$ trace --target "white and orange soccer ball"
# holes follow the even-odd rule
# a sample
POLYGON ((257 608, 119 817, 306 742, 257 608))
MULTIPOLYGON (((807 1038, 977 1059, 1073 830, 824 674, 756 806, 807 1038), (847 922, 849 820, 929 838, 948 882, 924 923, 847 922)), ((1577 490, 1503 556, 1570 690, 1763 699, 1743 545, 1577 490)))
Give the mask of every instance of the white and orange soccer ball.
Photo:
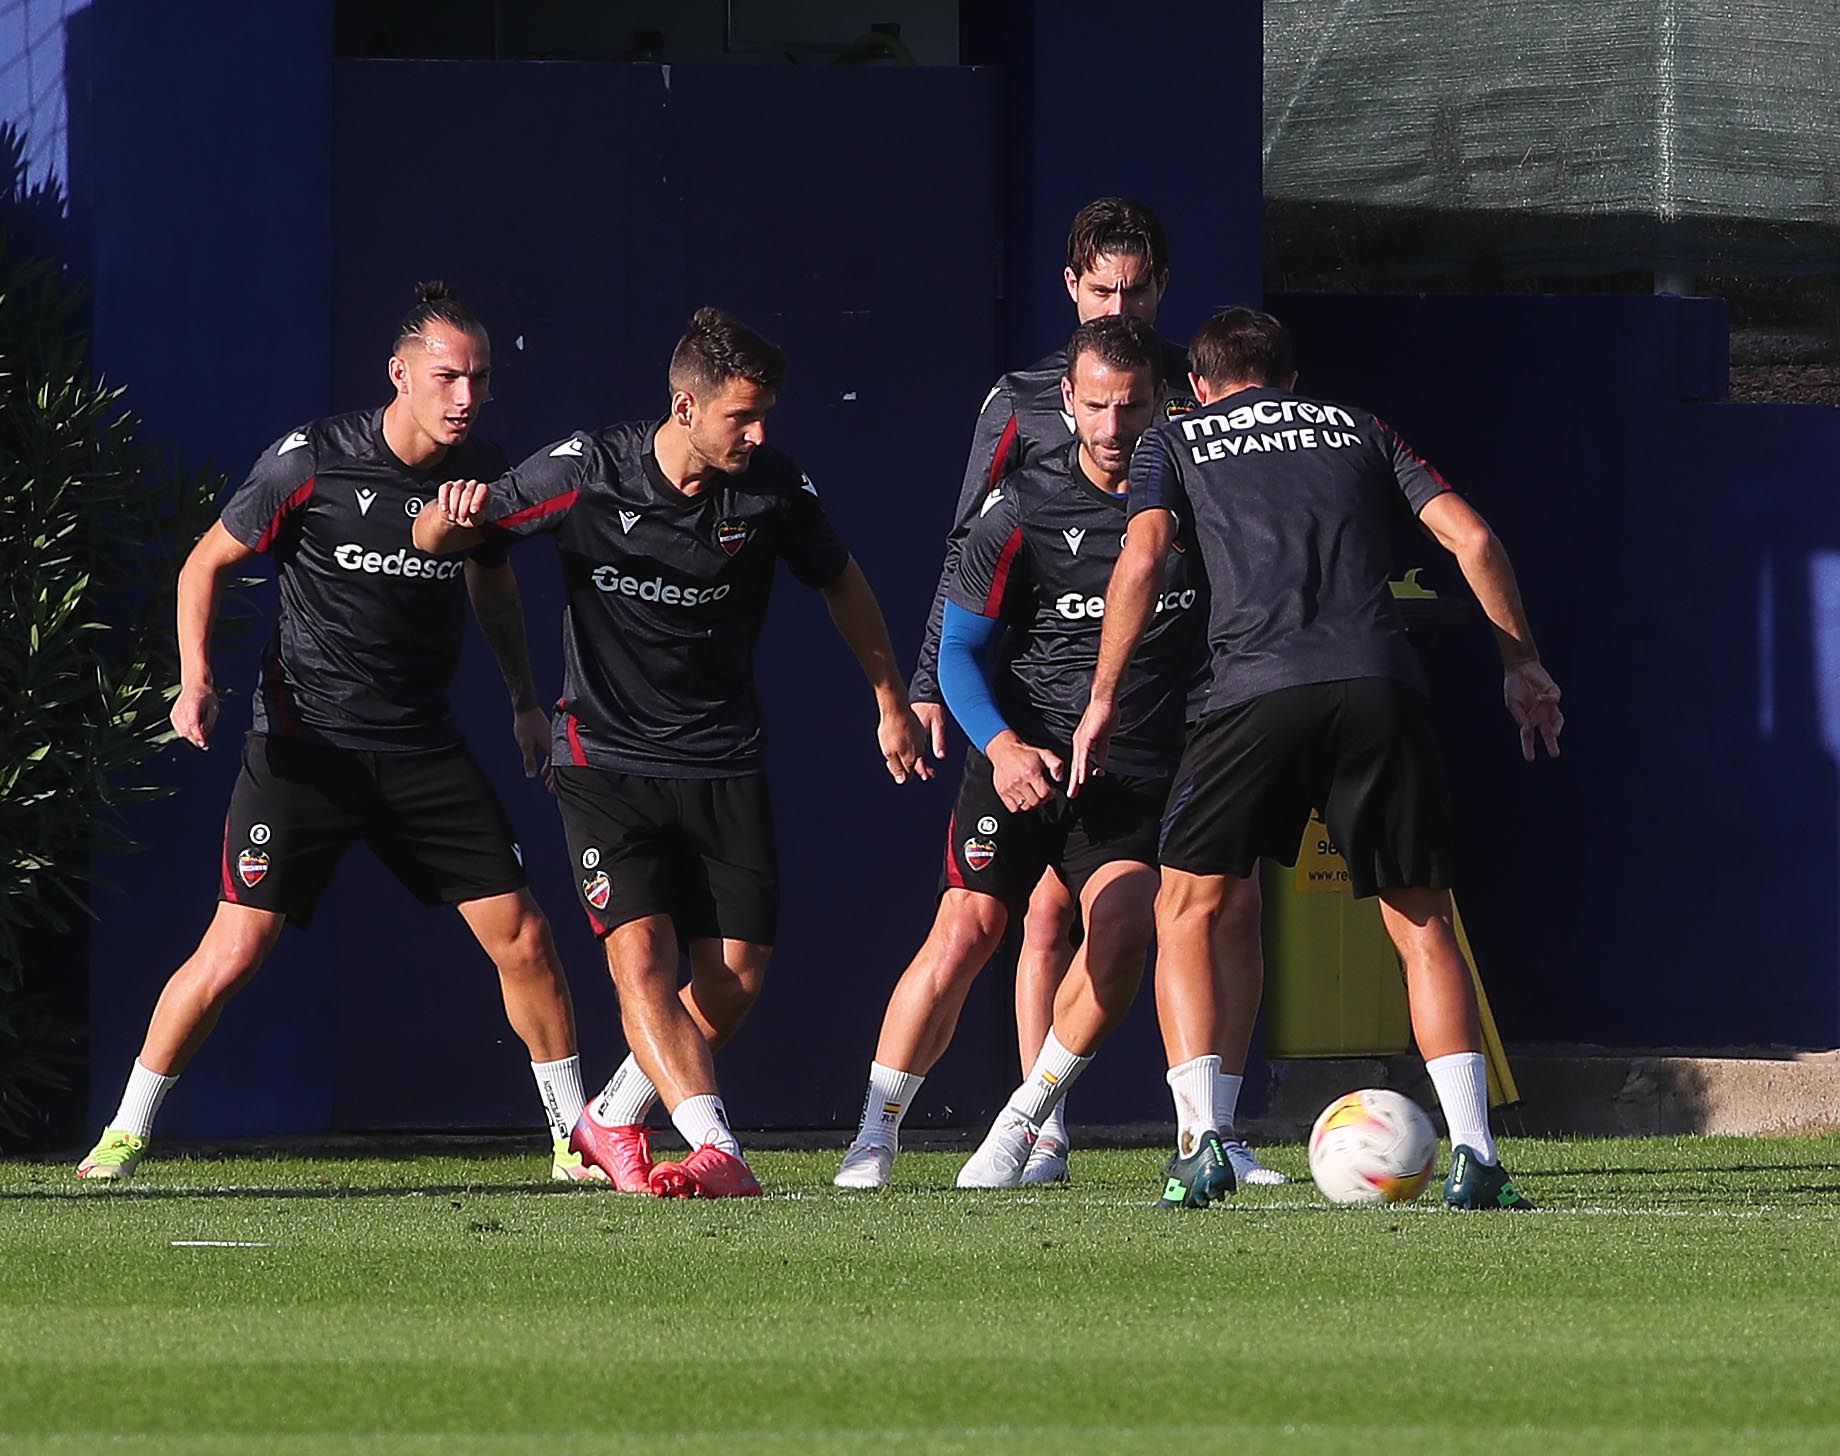
POLYGON ((1438 1144, 1437 1135, 1428 1117, 1413 1100, 1389 1090, 1367 1089, 1346 1094, 1326 1107, 1313 1125, 1308 1144, 1309 1167, 1316 1185, 1331 1202, 1342 1204, 1410 1202, 1419 1196, 1432 1175, 1438 1144))

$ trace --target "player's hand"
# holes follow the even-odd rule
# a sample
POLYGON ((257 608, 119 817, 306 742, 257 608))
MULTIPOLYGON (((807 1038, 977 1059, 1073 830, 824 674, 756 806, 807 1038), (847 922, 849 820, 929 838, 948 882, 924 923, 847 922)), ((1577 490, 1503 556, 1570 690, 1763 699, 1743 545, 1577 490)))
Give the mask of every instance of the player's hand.
POLYGON ((1561 691, 1538 660, 1516 665, 1505 673, 1503 689, 1505 703, 1519 730, 1521 749, 1524 760, 1532 764, 1536 759, 1536 733, 1551 757, 1559 756, 1559 737, 1566 721, 1560 707, 1561 691))
POLYGON ((219 711, 218 698, 214 688, 206 686, 182 686, 169 714, 169 719, 175 732, 198 749, 207 750, 209 737, 215 726, 219 711))
POLYGON ((1115 728, 1116 708, 1113 701, 1095 699, 1090 701, 1076 729, 1072 745, 1072 765, 1068 792, 1070 797, 1076 797, 1087 782, 1101 774, 1109 752, 1110 739, 1115 728))
POLYGON ((548 715, 540 708, 535 706, 515 712, 513 724, 513 733, 522 757, 524 773, 527 778, 537 777, 541 773, 547 786, 552 783, 553 773, 549 761, 549 752, 551 741, 551 725, 548 715))
POLYGON ((1025 812, 1039 806, 1052 796, 1053 786, 1063 778, 1065 766, 1061 758, 1050 750, 1025 743, 1011 730, 1006 730, 992 739, 985 751, 992 764, 994 786, 1002 802, 1013 812, 1025 812))
POLYGON ((474 480, 456 480, 442 483, 438 489, 436 504, 443 518, 456 527, 469 528, 477 526, 490 497, 490 486, 486 483, 474 480))
POLYGON ((932 757, 937 761, 943 761, 947 751, 947 711, 943 704, 930 702, 913 702, 912 711, 929 737, 932 757))
POLYGON ((925 781, 933 777, 933 770, 926 760, 927 732, 913 708, 903 705, 899 709, 883 712, 878 725, 877 740, 888 771, 897 784, 904 784, 913 776, 925 781))

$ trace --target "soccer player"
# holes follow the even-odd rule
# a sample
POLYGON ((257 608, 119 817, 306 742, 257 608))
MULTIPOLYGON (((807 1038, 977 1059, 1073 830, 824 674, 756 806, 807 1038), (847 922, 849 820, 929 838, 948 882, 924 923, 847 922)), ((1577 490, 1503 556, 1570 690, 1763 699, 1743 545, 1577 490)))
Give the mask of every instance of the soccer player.
POLYGON ((177 591, 181 686, 170 717, 177 734, 205 750, 219 714, 209 644, 225 580, 259 552, 274 556, 280 604, 226 821, 216 914, 197 949, 165 985, 118 1111, 77 1173, 89 1179, 129 1179, 145 1152, 157 1109, 232 997, 258 970, 289 920, 305 927, 340 858, 361 839, 424 905, 454 905, 498 969, 508 1020, 527 1047, 554 1143, 554 1179, 602 1179, 567 1143, 583 1102, 570 997, 546 921, 526 889, 521 854, 505 811, 463 741, 446 696, 461 653, 468 595, 513 697, 514 729, 528 775, 537 772, 550 732, 531 680, 516 582, 501 549, 484 549, 465 561, 439 561, 413 547, 410 526, 442 480, 490 472, 503 454, 470 438, 487 396, 491 348, 483 325, 449 287, 425 283, 399 326, 387 369, 395 396, 386 406, 318 420, 291 431, 265 452, 184 564, 177 591))
POLYGON ((1385 424, 1366 412, 1297 395, 1289 334, 1273 317, 1231 308, 1207 321, 1189 348, 1199 410, 1146 434, 1132 467, 1130 534, 1108 590, 1099 663, 1073 748, 1073 791, 1090 791, 1126 709, 1132 654, 1154 622, 1170 548, 1190 536, 1209 577, 1212 671, 1206 709, 1185 750, 1163 825, 1156 993, 1179 1128, 1163 1202, 1198 1207, 1232 1186, 1217 1135, 1235 1110, 1220 1092, 1220 1068, 1241 1068, 1260 994, 1259 966, 1223 942, 1216 929, 1251 892, 1261 857, 1293 865, 1310 809, 1319 809, 1347 860, 1356 896, 1379 895, 1383 920, 1405 967, 1414 1032, 1448 1122, 1454 1152, 1443 1198, 1454 1208, 1530 1208, 1501 1165, 1489 1125, 1486 1074, 1475 994, 1452 927, 1453 827, 1421 669, 1391 597, 1389 521, 1411 516, 1453 555, 1494 628, 1504 670, 1504 697, 1529 763, 1538 737, 1555 756, 1563 723, 1559 690, 1541 663, 1507 554, 1483 518, 1385 424))
POLYGON ((1126 684, 1112 768, 1076 803, 1060 791, 1063 764, 1095 664, 1106 582, 1121 547, 1130 452, 1159 407, 1162 345, 1148 322, 1129 316, 1095 318, 1079 325, 1068 347, 1062 404, 1075 422, 1075 441, 1039 455, 990 490, 963 544, 945 611, 938 667, 943 693, 972 744, 950 826, 940 901, 931 933, 893 992, 879 1038, 859 1129, 834 1180, 842 1188, 881 1188, 888 1184, 903 1116, 951 1037, 969 988, 1045 871, 1053 872, 1078 896, 1086 932, 1055 998, 1052 1023, 1025 1079, 957 1179, 960 1187, 1010 1187, 1022 1183, 1047 1119, 1131 1003, 1143 971, 1153 921, 1157 826, 1183 736, 1186 699, 1205 606, 1179 565, 1126 684))
MULTIPOLYGON (((1067 365, 1064 350, 1058 349, 1031 365, 1003 376, 989 391, 980 412, 912 687, 916 712, 929 729, 936 758, 945 755, 945 709, 935 675, 944 604, 963 540, 991 487, 1041 453, 1062 449, 1075 433, 1060 392, 1067 365)), ((1070 226, 1063 279, 1079 322, 1117 314, 1154 323, 1170 276, 1166 231, 1153 210, 1139 202, 1103 196, 1081 209, 1070 226)), ((1045 873, 1029 904, 1016 966, 1015 1009, 1022 1068, 1032 1066, 1051 1023, 1055 993, 1073 955, 1074 903, 1057 875, 1045 873)), ((1063 1108, 1058 1106, 1034 1147, 1027 1182, 1057 1182, 1067 1178, 1069 1141, 1063 1108)), ((1172 416, 1191 410, 1185 349, 1164 340, 1161 364, 1165 391, 1163 411, 1172 416)), ((1230 1138, 1227 1145, 1244 1181, 1283 1183, 1283 1175, 1262 1167, 1242 1141, 1230 1138)), ((1256 935, 1258 906, 1254 901, 1242 934, 1256 935)))
POLYGON ((896 783, 929 776, 923 731, 912 713, 874 593, 827 518, 811 482, 787 456, 765 444, 765 422, 787 374, 782 351, 718 309, 697 311, 670 361, 667 417, 568 436, 495 483, 451 483, 415 527, 418 546, 438 552, 554 532, 567 586, 564 696, 556 730, 556 787, 582 905, 604 943, 631 1055, 599 1102, 603 1115, 577 1123, 574 1146, 625 1190, 667 1196, 755 1196, 761 1191, 728 1124, 710 1054, 734 1033, 758 996, 777 929, 779 879, 752 662, 778 560, 825 596, 832 618, 871 682, 879 710, 878 747, 896 783), (660 1097, 692 1151, 682 1162, 652 1164, 643 1118, 660 1097), (680 951, 688 948, 690 981, 678 987, 680 951))

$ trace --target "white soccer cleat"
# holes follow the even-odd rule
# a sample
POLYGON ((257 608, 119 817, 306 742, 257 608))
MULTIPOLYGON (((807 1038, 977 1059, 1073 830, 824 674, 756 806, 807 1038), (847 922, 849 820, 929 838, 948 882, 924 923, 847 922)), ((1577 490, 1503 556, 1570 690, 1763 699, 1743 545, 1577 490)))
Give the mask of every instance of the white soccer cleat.
POLYGON ((1022 1185, 1065 1184, 1070 1181, 1069 1157, 1070 1149, 1066 1143, 1048 1136, 1041 1136, 1035 1141, 1023 1170, 1020 1181, 1022 1185))
POLYGON ((955 1182, 960 1189, 1020 1187, 1038 1134, 1036 1126, 1006 1108, 998 1117, 982 1144, 961 1169, 955 1182))
POLYGON ((895 1147, 858 1140, 852 1143, 846 1151, 839 1170, 833 1179, 834 1185, 840 1188, 860 1190, 879 1190, 888 1187, 896 1151, 895 1147))
POLYGON ((1244 1140, 1237 1138, 1222 1138, 1222 1145, 1239 1186, 1277 1186, 1286 1184, 1290 1181, 1286 1174, 1264 1166, 1244 1140))

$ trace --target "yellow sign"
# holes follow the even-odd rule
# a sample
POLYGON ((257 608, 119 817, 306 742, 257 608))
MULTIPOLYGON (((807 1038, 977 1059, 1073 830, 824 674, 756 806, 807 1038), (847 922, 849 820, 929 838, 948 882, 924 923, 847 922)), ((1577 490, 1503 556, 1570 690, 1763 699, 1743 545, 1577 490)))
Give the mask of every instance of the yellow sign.
POLYGON ((1348 865, 1320 816, 1313 811, 1305 830, 1295 870, 1295 889, 1300 893, 1353 895, 1348 865))

